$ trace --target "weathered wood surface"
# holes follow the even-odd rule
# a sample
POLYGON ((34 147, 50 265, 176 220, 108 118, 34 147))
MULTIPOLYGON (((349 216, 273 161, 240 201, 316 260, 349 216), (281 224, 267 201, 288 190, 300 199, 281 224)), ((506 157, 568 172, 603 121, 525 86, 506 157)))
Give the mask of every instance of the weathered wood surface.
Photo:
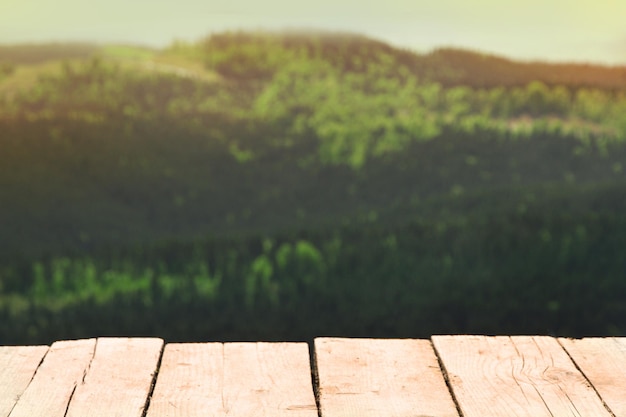
POLYGON ((163 346, 163 339, 149 339, 99 338, 96 343, 95 352, 83 379, 76 389, 67 409, 66 417, 102 417, 107 416, 142 417, 151 388, 163 346))
POLYGON ((164 355, 159 376, 148 412, 148 417, 183 416, 218 416, 317 417, 317 408, 313 391, 309 361, 308 346, 304 343, 208 343, 204 344, 182 344, 168 345, 164 355))
POLYGON ((421 340, 323 339, 315 340, 315 357, 318 371, 320 404, 323 416, 334 417, 352 416, 357 417, 377 417, 381 416, 398 417, 432 416, 451 417, 458 417, 454 403, 443 378, 435 354, 429 341, 421 340))
POLYGON ((626 416, 626 338, 587 338, 578 340, 568 339, 558 339, 579 368, 587 378, 615 416, 622 417, 626 416))
POLYGON ((94 354, 96 343, 96 339, 75 341, 60 341, 53 344, 28 387, 20 398, 10 415, 12 417, 30 417, 35 416, 58 417, 64 417, 71 398, 78 384, 82 382, 94 354))
POLYGON ((223 345, 219 343, 168 344, 165 348, 160 367, 157 381, 146 417, 176 416, 209 416, 218 415, 214 410, 222 409, 223 363, 223 345))
POLYGON ((312 359, 306 343, 181 343, 164 345, 162 339, 106 338, 55 342, 52 346, 0 347, 0 417, 44 416, 49 417, 117 416, 142 417, 246 416, 261 417, 458 417, 523 416, 542 417, 626 417, 626 338, 557 339, 544 336, 433 336, 432 340, 403 340, 320 338, 315 340, 312 359), (317 374, 311 377, 310 358, 317 374))
POLYGON ((7 417, 14 407, 19 398, 26 389, 31 381, 42 359, 48 350, 48 346, 17 347, 8 346, 4 347, 0 347, 0 417, 7 417))
POLYGON ((464 417, 516 416, 541 417, 570 416, 579 417, 584 416, 611 417, 601 400, 586 379, 577 369, 555 338, 536 336, 504 336, 496 337, 474 336, 433 336, 433 343, 440 356, 455 396, 464 417))

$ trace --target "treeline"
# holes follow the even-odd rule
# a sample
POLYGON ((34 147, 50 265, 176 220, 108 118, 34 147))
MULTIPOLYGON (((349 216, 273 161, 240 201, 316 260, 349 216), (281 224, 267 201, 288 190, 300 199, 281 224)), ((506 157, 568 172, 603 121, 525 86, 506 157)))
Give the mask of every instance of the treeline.
MULTIPOLYGON (((618 90, 626 87, 626 68, 622 66, 606 66, 594 64, 572 63, 521 62, 491 54, 452 48, 440 48, 428 53, 420 53, 391 46, 383 42, 357 34, 324 32, 287 31, 282 33, 274 32, 234 32, 218 33, 196 43, 174 42, 164 53, 183 53, 195 59, 201 59, 209 66, 230 77, 267 77, 287 59, 307 57, 325 60, 343 69, 352 71, 366 68, 372 62, 378 62, 382 59, 408 69, 412 74, 425 81, 438 83, 445 87, 464 85, 476 88, 511 87, 522 87, 533 81, 539 81, 550 86, 562 85, 569 89, 592 88, 607 90, 618 90)), ((86 58, 106 54, 106 46, 88 43, 49 43, 45 44, 28 44, 0 45, 0 62, 5 68, 39 63, 52 60, 86 58)))

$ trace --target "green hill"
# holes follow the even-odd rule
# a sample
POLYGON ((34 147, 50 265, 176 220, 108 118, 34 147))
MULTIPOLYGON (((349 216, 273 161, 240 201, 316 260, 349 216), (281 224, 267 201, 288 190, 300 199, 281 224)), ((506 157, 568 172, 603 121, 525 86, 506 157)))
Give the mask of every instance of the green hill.
POLYGON ((0 339, 22 343, 98 334, 157 334, 172 339, 294 339, 330 334, 408 337, 436 332, 553 333, 568 335, 623 333, 626 212, 626 111, 625 68, 519 62, 465 51, 440 50, 423 56, 354 34, 235 32, 215 35, 195 43, 175 43, 160 52, 136 47, 106 46, 95 49, 39 49, 19 62, 19 45, 0 58, 16 67, 0 80, 0 339))

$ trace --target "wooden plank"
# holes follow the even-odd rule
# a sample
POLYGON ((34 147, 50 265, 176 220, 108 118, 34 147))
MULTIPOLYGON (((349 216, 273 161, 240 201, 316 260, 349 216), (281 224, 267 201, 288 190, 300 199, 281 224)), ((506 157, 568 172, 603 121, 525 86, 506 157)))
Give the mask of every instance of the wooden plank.
POLYGON ((417 417, 422 416, 445 417, 458 417, 457 410, 446 385, 430 341, 426 340, 386 340, 319 338, 315 340, 315 356, 318 370, 321 417, 342 417, 353 416, 358 417, 417 417))
POLYGON ((626 338, 587 338, 575 340, 561 338, 559 341, 586 377, 615 416, 622 417, 626 416, 626 338))
POLYGON ((147 417, 175 417, 179 416, 194 417, 217 416, 222 414, 223 368, 223 345, 219 343, 187 343, 183 344, 166 344, 153 395, 147 413, 147 417))
POLYGON ((83 380, 77 387, 67 410, 67 417, 93 417, 108 416, 141 417, 144 411, 146 402, 149 395, 163 345, 163 340, 154 338, 99 338, 96 343, 95 354, 83 380))
POLYGON ((606 417, 610 415, 593 389, 585 378, 577 369, 566 353, 554 338, 543 336, 500 336, 496 337, 474 336, 433 336, 432 340, 448 376, 451 387, 464 417, 514 416, 545 417, 566 416, 587 417, 585 416, 606 417))
POLYGON ((224 347, 224 410, 229 416, 288 417, 317 417, 318 413, 312 386, 308 345, 304 343, 226 343, 224 347))
POLYGON ((303 343, 229 343, 225 344, 210 343, 190 345, 167 345, 152 399, 146 417, 211 416, 248 417, 317 417, 317 409, 312 387, 307 345, 303 343))
POLYGON ((2 346, 0 349, 0 417, 4 417, 8 416, 18 400, 31 381, 38 367, 48 350, 48 346, 2 346))
POLYGON ((36 373, 32 381, 12 411, 9 417, 30 417, 35 416, 58 417, 64 417, 68 405, 75 388, 82 380, 93 357, 96 343, 95 339, 73 341, 62 341, 54 343, 36 373))

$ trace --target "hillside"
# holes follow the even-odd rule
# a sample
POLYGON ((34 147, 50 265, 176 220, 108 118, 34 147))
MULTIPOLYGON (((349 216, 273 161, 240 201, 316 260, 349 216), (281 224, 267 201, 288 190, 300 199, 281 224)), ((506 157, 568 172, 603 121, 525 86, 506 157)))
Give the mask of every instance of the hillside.
POLYGON ((84 336, 92 329, 100 334, 158 334, 189 340, 210 334, 217 338, 305 338, 315 334, 406 336, 436 332, 551 332, 569 335, 622 332, 624 258, 626 223, 626 94, 624 68, 519 62, 465 51, 440 50, 423 56, 356 35, 316 33, 224 33, 193 43, 176 43, 161 51, 119 45, 80 50, 89 56, 73 55, 59 46, 21 58, 19 45, 0 57, 11 68, 0 81, 0 265, 0 338, 17 341, 45 341, 48 335, 84 336), (189 311, 215 321, 181 325, 189 311), (98 319, 101 315, 117 318, 108 323, 98 319), (593 307, 595 316, 583 314, 593 307))
POLYGON ((588 64, 532 62, 520 62, 493 55, 451 48, 441 48, 421 57, 418 67, 418 74, 447 86, 458 85, 464 85, 488 88, 500 86, 505 87, 524 86, 533 81, 538 81, 551 86, 561 85, 570 89, 589 88, 616 90, 624 89, 626 85, 626 66, 604 66, 588 64))
MULTIPOLYGON (((355 34, 347 33, 286 31, 288 32, 231 32, 216 34, 196 43, 176 42, 161 51, 146 47, 127 45, 101 45, 85 43, 66 43, 0 45, 0 64, 6 73, 11 68, 64 60, 87 59, 96 56, 103 56, 110 59, 130 61, 143 61, 148 64, 163 63, 182 68, 191 66, 198 70, 197 63, 219 66, 219 62, 209 63, 217 55, 226 56, 233 53, 228 48, 239 49, 239 55, 244 51, 243 45, 266 48, 271 45, 279 46, 279 50, 290 51, 305 50, 337 65, 353 69, 380 56, 390 57, 395 63, 406 67, 417 77, 446 86, 463 85, 478 88, 525 86, 533 81, 540 81, 548 86, 560 85, 575 89, 588 87, 610 90, 616 90, 626 88, 626 67, 585 64, 533 62, 521 62, 491 54, 452 48, 440 48, 428 53, 419 53, 393 47, 380 41, 355 34)), ((244 64, 240 55, 238 65, 244 64)), ((260 66, 258 61, 249 67, 260 66)))

